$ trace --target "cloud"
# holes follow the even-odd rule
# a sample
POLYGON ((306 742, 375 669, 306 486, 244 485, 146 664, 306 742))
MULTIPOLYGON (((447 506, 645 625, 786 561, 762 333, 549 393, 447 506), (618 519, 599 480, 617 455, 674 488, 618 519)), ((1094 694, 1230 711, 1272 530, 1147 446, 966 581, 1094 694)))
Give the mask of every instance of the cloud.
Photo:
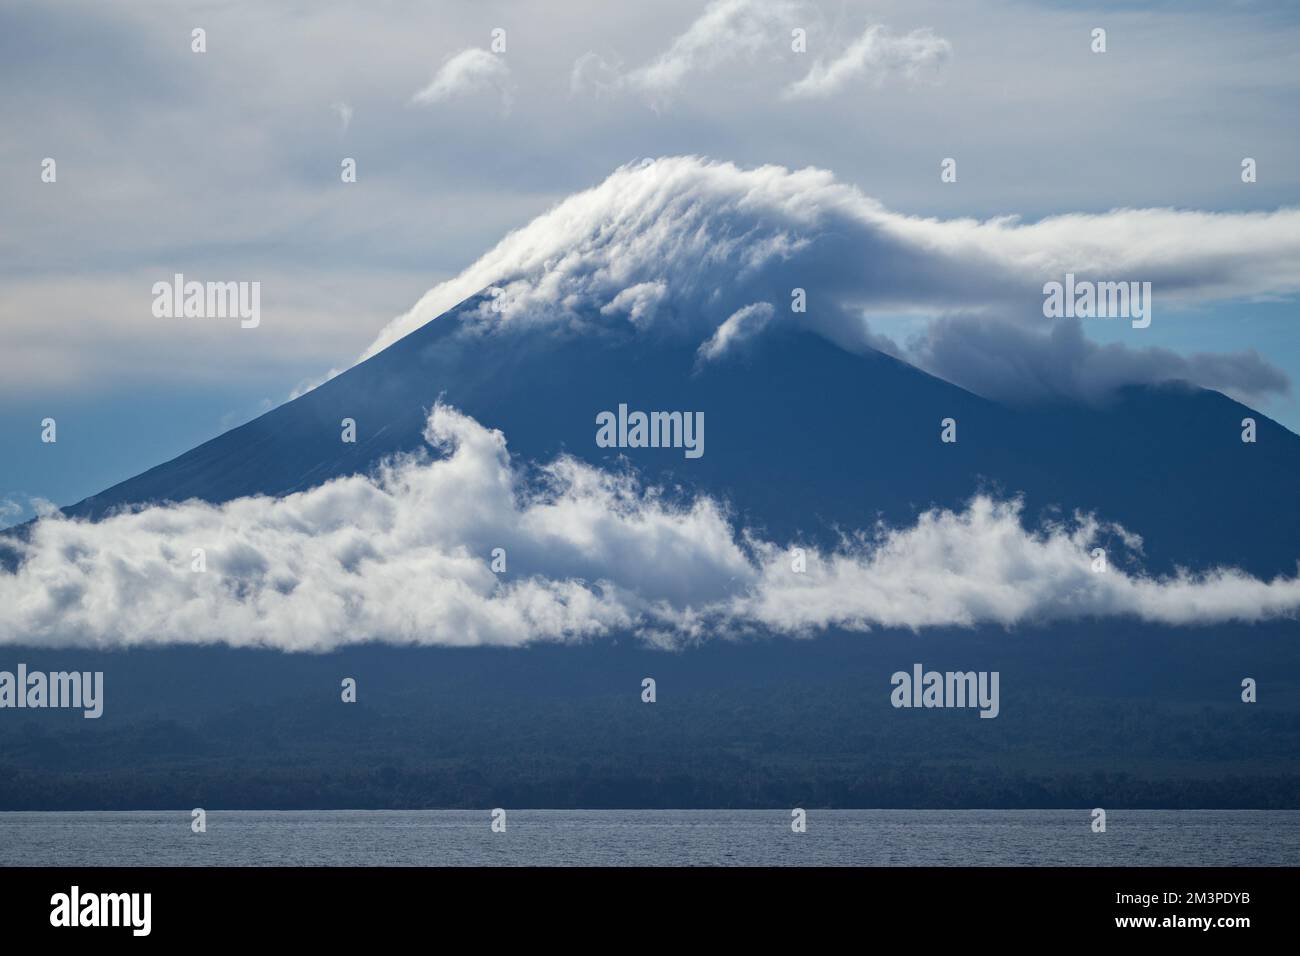
POLYGON ((570 85, 573 93, 590 89, 604 93, 625 90, 642 95, 655 110, 664 108, 692 75, 712 71, 735 61, 750 61, 763 50, 778 48, 799 5, 781 0, 713 0, 685 31, 676 37, 667 49, 642 66, 626 72, 596 53, 586 53, 574 63, 570 85))
POLYGON ((915 526, 850 536, 833 554, 810 552, 806 574, 790 573, 788 555, 769 543, 757 547, 761 578, 741 596, 732 600, 730 610, 737 619, 758 621, 775 630, 799 632, 833 625, 853 630, 875 627, 912 628, 997 624, 1005 626, 1091 617, 1130 616, 1146 622, 1181 626, 1230 620, 1255 622, 1277 617, 1294 617, 1300 607, 1300 577, 1265 582, 1232 569, 1157 578, 1111 566, 1104 572, 1092 571, 1089 555, 1100 534, 1107 531, 1134 544, 1137 540, 1126 529, 1086 516, 1033 531, 1022 526, 1019 503, 978 496, 963 511, 933 510, 921 515, 915 526))
MULTIPOLYGON (((784 0, 713 0, 685 31, 674 38, 668 48, 638 68, 628 70, 592 51, 576 59, 570 77, 571 93, 593 92, 603 95, 626 91, 640 96, 657 112, 666 108, 693 76, 716 71, 736 62, 751 66, 765 54, 772 61, 787 54, 793 26, 817 23, 812 32, 824 37, 832 34, 815 9, 801 3, 784 0)), ((889 77, 914 78, 925 69, 938 67, 951 53, 951 43, 926 28, 897 36, 878 24, 870 27, 830 63, 819 58, 803 78, 786 86, 780 93, 782 99, 823 98, 844 89, 852 80, 865 76, 877 85, 889 77)), ((746 82, 753 88, 752 69, 746 82)))
POLYGON ((871 26, 842 53, 828 62, 817 59, 805 77, 787 87, 782 94, 785 99, 817 98, 828 97, 843 90, 851 81, 865 76, 878 85, 890 76, 914 78, 924 70, 937 68, 951 55, 952 43, 927 29, 915 30, 904 35, 893 35, 882 26, 871 26))
POLYGON ((773 27, 790 9, 790 5, 759 0, 714 0, 685 32, 676 37, 668 49, 650 62, 627 75, 628 85, 655 98, 662 98, 677 90, 691 73, 711 69, 728 60, 754 54, 772 41, 773 27))
POLYGON ((622 314, 635 326, 646 328, 652 324, 657 308, 667 295, 667 286, 663 281, 641 282, 622 290, 600 309, 602 315, 610 316, 622 314))
POLYGON ((1109 388, 1174 376, 1252 397, 1286 390, 1287 377, 1255 353, 1183 356, 1142 346, 1145 330, 1129 330, 1130 343, 1097 346, 1068 321, 1043 317, 1043 284, 1069 273, 1098 280, 1151 281, 1155 324, 1179 308, 1222 299, 1295 295, 1300 289, 1300 209, 1226 214, 1172 209, 1120 209, 1098 214, 1065 214, 1026 223, 1012 215, 983 220, 923 218, 895 212, 822 169, 748 168, 691 157, 671 157, 623 166, 594 188, 574 194, 501 241, 459 275, 430 289, 407 313, 393 320, 365 353, 365 358, 490 286, 495 302, 481 304, 470 316, 482 330, 500 333, 517 326, 550 325, 567 330, 626 320, 644 334, 677 335, 708 344, 738 310, 762 302, 774 308, 772 322, 797 323, 849 349, 881 348, 968 388, 1001 398, 1056 396, 1092 398, 1109 388), (899 316, 928 323, 923 332, 900 341, 886 332, 899 316), (789 306, 793 288, 806 289, 808 312, 794 314, 789 306))
POLYGON ((442 405, 430 414, 426 435, 433 453, 390 461, 373 475, 344 478, 286 498, 247 497, 220 506, 191 501, 112 516, 97 523, 52 518, 36 523, 16 574, 0 573, 0 641, 113 646, 128 644, 218 642, 300 649, 330 647, 356 639, 441 644, 505 644, 585 636, 631 625, 639 604, 634 595, 622 595, 616 582, 645 579, 663 600, 685 603, 701 599, 746 567, 721 515, 709 501, 678 508, 654 496, 641 497, 632 479, 595 471, 566 458, 552 462, 528 487, 511 467, 503 436, 442 405), (491 548, 507 547, 509 574, 499 577, 488 568, 491 548), (193 548, 206 548, 207 572, 191 570, 193 548))
POLYGON ((1081 319, 1064 319, 1053 323, 1045 335, 1005 321, 978 316, 938 319, 922 334, 913 338, 899 354, 943 378, 954 381, 979 394, 1009 402, 1024 403, 1061 397, 1076 397, 1095 402, 1128 384, 1180 380, 1223 391, 1247 403, 1257 403, 1274 394, 1285 394, 1291 389, 1288 377, 1253 350, 1231 354, 1195 354, 1186 356, 1161 347, 1134 349, 1116 343, 1100 344, 1086 339, 1081 319))
POLYGON ((753 303, 735 312, 722 323, 708 340, 701 345, 698 351, 699 360, 710 361, 718 358, 740 343, 758 334, 774 316, 774 310, 770 303, 753 303))
POLYGON ((508 111, 512 105, 514 85, 511 79, 510 69, 503 58, 480 48, 468 48, 448 58, 439 69, 430 83, 412 96, 412 103, 432 104, 475 93, 494 92, 500 96, 503 108, 508 111))
POLYGON ((564 456, 538 467, 512 461, 503 435, 440 403, 431 410, 425 433, 429 450, 387 461, 370 476, 348 476, 284 498, 249 497, 218 505, 190 501, 119 513, 95 523, 49 514, 31 526, 28 539, 7 541, 21 556, 15 571, 0 570, 0 643, 99 647, 207 643, 317 651, 364 641, 438 645, 521 645, 537 641, 574 641, 630 631, 656 643, 691 641, 748 631, 808 634, 830 626, 854 630, 1023 623, 1121 615, 1169 625, 1294 617, 1300 607, 1300 579, 1262 581, 1230 569, 1152 579, 1138 569, 1139 537, 1087 515, 1032 530, 1022 524, 1019 503, 976 496, 963 511, 928 511, 910 528, 869 528, 844 537, 833 550, 806 549, 806 572, 794 571, 792 545, 779 545, 734 525, 726 506, 707 497, 685 500, 640 483, 634 473, 603 470, 564 456), (1103 536, 1128 545, 1104 574, 1091 571, 1090 548, 1103 536), (495 547, 506 549, 506 573, 495 574, 489 563, 495 547), (205 549, 206 571, 193 571, 195 548, 205 549))

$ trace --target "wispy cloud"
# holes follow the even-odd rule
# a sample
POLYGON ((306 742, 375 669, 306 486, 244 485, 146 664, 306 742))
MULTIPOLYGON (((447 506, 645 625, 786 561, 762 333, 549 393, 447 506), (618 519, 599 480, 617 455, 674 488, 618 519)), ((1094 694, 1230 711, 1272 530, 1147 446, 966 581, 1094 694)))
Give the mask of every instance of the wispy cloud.
POLYGON ((710 338, 701 345, 698 351, 699 360, 707 362, 718 358, 740 343, 758 334, 771 320, 776 311, 770 303, 763 302, 750 304, 738 310, 721 323, 710 338))
POLYGON ((685 31, 675 37, 667 49, 640 67, 627 71, 596 53, 587 53, 575 62, 571 77, 571 89, 576 92, 626 90, 643 96, 654 109, 663 109, 693 76, 716 70, 729 63, 751 61, 759 52, 777 47, 788 34, 788 26, 800 5, 780 0, 713 0, 685 31))
POLYGON ((662 98, 675 92, 692 73, 713 68, 734 58, 749 56, 773 42, 773 27, 790 8, 789 4, 759 0, 715 0, 684 32, 675 38, 668 49, 650 62, 627 75, 628 85, 655 98, 662 98))
POLYGON ((838 56, 827 61, 817 59, 805 77, 786 88, 782 95, 788 99, 827 97, 843 90, 853 81, 864 78, 878 85, 889 77, 914 78, 926 70, 932 70, 944 62, 952 53, 952 43, 927 29, 915 30, 904 35, 894 35, 882 26, 871 26, 838 56))
POLYGON ((503 57, 479 48, 468 48, 448 58, 439 69, 430 83, 413 95, 412 102, 419 104, 433 104, 476 93, 489 92, 499 96, 503 109, 510 110, 513 100, 514 86, 509 68, 503 57))
MULTIPOLYGON (((788 55, 793 29, 802 25, 806 34, 810 25, 820 44, 832 44, 834 35, 814 7, 791 0, 715 0, 657 56, 630 70, 600 54, 590 51, 576 60, 570 75, 570 91, 604 94, 627 92, 642 96, 655 111, 663 110, 696 78, 734 64, 745 64, 750 72, 747 84, 754 86, 753 67, 763 56, 772 61, 788 55)), ((888 78, 915 78, 925 70, 935 68, 950 56, 953 44, 925 28, 897 36, 881 25, 871 25, 835 58, 818 58, 803 78, 788 85, 779 94, 784 99, 824 98, 845 89, 853 80, 863 79, 878 85, 888 78)))

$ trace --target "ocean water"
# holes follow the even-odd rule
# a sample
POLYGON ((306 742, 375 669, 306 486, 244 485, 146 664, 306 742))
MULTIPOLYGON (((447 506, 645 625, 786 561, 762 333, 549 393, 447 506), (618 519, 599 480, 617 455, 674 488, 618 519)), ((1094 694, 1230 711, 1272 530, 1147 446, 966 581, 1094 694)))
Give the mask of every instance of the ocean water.
POLYGON ((438 866, 485 865, 763 865, 973 865, 1018 866, 1295 865, 1300 862, 1300 811, 1216 811, 1108 810, 1107 833, 1092 833, 1090 810, 809 810, 806 833, 792 833, 790 810, 525 810, 507 810, 505 833, 493 833, 489 810, 379 811, 208 811, 206 833, 194 834, 186 811, 0 813, 0 865, 161 866, 391 865, 438 866))

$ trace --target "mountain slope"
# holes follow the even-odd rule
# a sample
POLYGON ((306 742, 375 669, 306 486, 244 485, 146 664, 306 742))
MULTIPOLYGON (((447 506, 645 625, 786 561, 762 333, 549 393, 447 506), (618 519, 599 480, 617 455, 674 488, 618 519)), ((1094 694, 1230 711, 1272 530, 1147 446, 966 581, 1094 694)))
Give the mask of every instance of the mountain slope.
POLYGON ((310 488, 337 476, 366 471, 386 456, 422 448, 426 412, 439 397, 505 435, 514 456, 543 462, 562 452, 611 467, 622 454, 650 481, 702 491, 730 501, 746 524, 779 539, 798 533, 829 541, 838 530, 908 522, 929 505, 959 506, 978 490, 1025 497, 1028 517, 1088 511, 1143 535, 1147 570, 1232 564, 1258 575, 1293 574, 1300 547, 1300 514, 1294 506, 1300 467, 1300 438, 1265 417, 1217 393, 1177 384, 1125 389, 1103 408, 1074 405, 1014 409, 985 400, 880 353, 850 354, 811 332, 772 329, 734 354, 700 368, 693 344, 624 331, 558 333, 554 329, 489 333, 468 329, 462 316, 479 303, 475 298, 307 394, 178 457, 66 509, 69 515, 97 518, 116 506, 195 497, 215 503, 251 494, 281 495, 310 488), (705 455, 688 461, 680 449, 603 449, 595 446, 596 414, 624 403, 631 409, 705 411, 705 455), (1258 421, 1258 442, 1241 442, 1241 420, 1249 415, 1258 421), (957 420, 957 443, 940 443, 940 421, 957 420), (357 422, 356 444, 340 441, 342 419, 357 422))

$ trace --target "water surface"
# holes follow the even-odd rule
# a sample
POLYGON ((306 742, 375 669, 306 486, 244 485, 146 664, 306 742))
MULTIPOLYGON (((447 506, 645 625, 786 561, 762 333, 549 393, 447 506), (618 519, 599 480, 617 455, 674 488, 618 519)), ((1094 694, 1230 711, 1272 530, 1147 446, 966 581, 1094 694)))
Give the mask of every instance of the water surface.
POLYGON ((792 833, 790 811, 648 810, 507 810, 505 833, 493 833, 487 811, 207 811, 207 833, 191 833, 189 811, 0 813, 0 865, 182 866, 373 865, 455 866, 470 865, 873 865, 1121 866, 1190 865, 1295 865, 1300 862, 1300 811, 1219 811, 1109 810, 1106 833, 1092 833, 1089 810, 809 810, 806 833, 792 833))

